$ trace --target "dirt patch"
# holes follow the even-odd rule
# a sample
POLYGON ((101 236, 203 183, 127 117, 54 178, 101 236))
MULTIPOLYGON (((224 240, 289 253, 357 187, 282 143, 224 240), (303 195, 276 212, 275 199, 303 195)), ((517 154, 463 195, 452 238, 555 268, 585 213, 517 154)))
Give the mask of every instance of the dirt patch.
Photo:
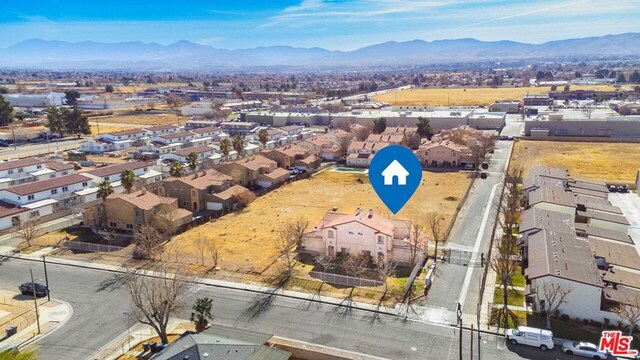
MULTIPOLYGON (((251 272, 259 273, 270 266, 278 257, 276 232, 286 220, 301 217, 307 218, 311 225, 319 223, 326 212, 336 207, 340 212, 351 213, 358 207, 365 209, 372 208, 377 213, 393 217, 377 196, 370 185, 366 175, 331 172, 326 171, 310 179, 298 181, 280 188, 258 199, 241 212, 228 215, 210 223, 202 225, 177 236, 166 247, 166 253, 178 253, 183 257, 197 262, 195 240, 203 236, 218 243, 221 249, 221 267, 227 271, 244 273, 251 272)), ((470 181, 465 173, 436 173, 424 172, 422 183, 412 198, 395 217, 425 224, 429 213, 442 213, 447 225, 459 202, 446 200, 450 195, 461 199, 470 181)), ((206 259, 208 265, 211 259, 206 259)))
POLYGON ((524 168, 526 175, 532 167, 539 165, 566 168, 572 176, 597 179, 607 181, 633 183, 636 177, 637 171, 640 166, 640 144, 620 143, 596 143, 520 140, 515 143, 510 166, 518 166, 524 168))
MULTIPOLYGON (((528 87, 510 88, 506 87, 504 88, 447 88, 411 89, 388 93, 374 97, 375 100, 385 102, 394 105, 415 105, 438 106, 477 106, 482 105, 487 106, 492 104, 495 100, 516 99, 523 99, 525 94, 537 94, 549 92, 550 87, 528 87)), ((597 85, 595 86, 571 86, 572 90, 588 89, 590 90, 611 91, 615 88, 608 85, 597 85)))

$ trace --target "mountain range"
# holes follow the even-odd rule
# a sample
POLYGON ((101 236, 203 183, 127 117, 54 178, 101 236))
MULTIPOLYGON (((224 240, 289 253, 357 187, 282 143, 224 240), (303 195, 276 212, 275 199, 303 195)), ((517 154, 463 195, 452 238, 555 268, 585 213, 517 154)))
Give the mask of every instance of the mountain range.
POLYGON ((0 50, 0 67, 24 68, 71 69, 118 69, 163 70, 181 69, 210 70, 245 67, 284 66, 312 67, 404 65, 497 61, 608 58, 640 58, 640 33, 626 33, 624 34, 553 41, 541 44, 532 44, 509 41, 482 41, 470 38, 432 41, 415 40, 403 42, 392 41, 373 45, 350 51, 333 51, 321 48, 299 48, 287 46, 274 46, 232 50, 216 48, 183 40, 169 45, 161 45, 156 43, 132 42, 104 43, 89 41, 73 43, 69 42, 34 39, 21 42, 0 50))

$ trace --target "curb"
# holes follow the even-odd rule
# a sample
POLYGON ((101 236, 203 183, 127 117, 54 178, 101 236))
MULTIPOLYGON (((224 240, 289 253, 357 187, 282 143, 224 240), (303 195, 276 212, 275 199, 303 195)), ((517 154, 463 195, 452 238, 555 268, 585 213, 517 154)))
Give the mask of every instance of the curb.
MULTIPOLYGON (((261 294, 308 301, 328 305, 343 307, 392 316, 399 317, 398 313, 377 309, 379 310, 372 309, 376 305, 371 305, 372 308, 361 306, 345 305, 341 303, 343 299, 334 298, 322 296, 319 298, 314 298, 294 295, 286 292, 294 292, 289 290, 277 289, 265 287, 258 287, 258 289, 250 289, 246 284, 238 283, 241 286, 236 286, 231 282, 225 282, 228 284, 218 283, 212 283, 204 280, 200 277, 195 280, 191 281, 193 284, 249 292, 257 294, 261 294)), ((77 262, 71 263, 64 261, 60 262, 57 258, 49 257, 46 263, 56 265, 110 272, 117 274, 121 274, 126 273, 126 269, 120 267, 110 269, 105 267, 95 266, 91 266, 83 262, 77 262)), ((33 258, 20 256, 8 255, 0 255, 1 256, 12 259, 36 262, 41 262, 41 260, 33 258)), ((157 277, 148 274, 144 276, 157 277)), ((350 304, 360 304, 354 301, 350 304)))

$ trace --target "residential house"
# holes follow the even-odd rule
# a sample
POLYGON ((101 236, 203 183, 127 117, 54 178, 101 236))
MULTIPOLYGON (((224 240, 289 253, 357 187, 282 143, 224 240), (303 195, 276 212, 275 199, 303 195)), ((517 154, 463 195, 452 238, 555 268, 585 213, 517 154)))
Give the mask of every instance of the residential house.
POLYGON ((529 192, 528 194, 527 207, 532 207, 567 214, 571 216, 573 221, 575 221, 576 211, 576 205, 573 193, 560 187, 550 186, 545 186, 529 192))
POLYGON ((219 125, 223 131, 231 136, 245 136, 255 134, 259 129, 258 123, 248 122, 242 122, 236 121, 238 122, 221 122, 219 125))
POLYGON ((328 212, 323 218, 320 224, 306 231, 303 236, 302 251, 307 253, 324 255, 332 258, 340 254, 362 254, 385 261, 393 261, 400 264, 408 264, 410 260, 410 245, 408 241, 410 234, 411 222, 407 220, 390 219, 378 214, 374 214, 373 210, 365 211, 358 209, 352 214, 348 214, 333 212, 328 212))
POLYGON ((348 154, 346 160, 346 165, 353 167, 368 167, 376 153, 387 146, 391 145, 391 143, 380 141, 351 141, 347 150, 348 154))
POLYGON ((199 171, 179 178, 175 177, 170 177, 164 180, 158 189, 159 196, 166 196, 178 199, 178 206, 196 212, 207 210, 211 210, 208 205, 208 195, 225 191, 234 185, 236 182, 234 178, 213 169, 199 171))
POLYGON ((23 221, 40 216, 39 210, 33 210, 13 204, 2 201, 0 201, 0 231, 5 231, 3 230, 9 229, 19 224, 23 221))
POLYGON ((333 141, 329 138, 323 135, 319 135, 321 136, 316 136, 305 139, 295 144, 306 149, 312 154, 324 160, 336 160, 341 158, 343 152, 342 148, 337 144, 339 143, 333 141))
POLYGON ((253 156, 220 165, 220 171, 235 178, 242 186, 249 187, 260 186, 258 187, 267 188, 278 185, 288 180, 290 175, 288 171, 277 166, 277 162, 260 155, 253 156))
POLYGON ((268 345, 268 341, 273 336, 236 328, 213 325, 199 333, 186 333, 165 348, 161 352, 154 356, 154 360, 208 360, 217 359, 240 360, 286 360, 291 358, 291 353, 268 345))
POLYGON ((135 186, 136 188, 140 188, 157 183, 162 180, 162 175, 160 172, 153 169, 153 165, 142 161, 132 161, 128 162, 106 166, 84 173, 86 175, 92 178, 92 182, 96 192, 100 183, 107 180, 113 187, 115 192, 121 192, 122 190, 120 179, 121 173, 126 170, 132 170, 136 179, 135 186))
POLYGON ((178 131, 180 132, 162 134, 151 138, 152 143, 158 143, 166 146, 171 145, 177 145, 179 144, 185 147, 187 143, 196 137, 196 135, 190 132, 186 131, 178 131))
POLYGON ((144 128, 144 129, 149 137, 156 137, 165 134, 175 133, 179 131, 180 131, 180 127, 175 125, 156 125, 158 126, 153 126, 144 128))
POLYGON ((43 180, 74 173, 74 167, 65 163, 53 161, 46 162, 35 158, 26 158, 22 159, 4 161, 0 162, 0 188, 3 188, 28 182, 43 180))
POLYGON ((215 154, 215 148, 208 146, 198 146, 194 147, 189 147, 178 150, 176 152, 165 154, 160 155, 160 158, 164 160, 177 161, 186 164, 187 162, 187 157, 192 153, 196 153, 198 156, 198 161, 201 163, 205 161, 209 157, 215 154))
POLYGON ((448 140, 443 141, 426 143, 420 145, 418 151, 418 156, 422 161, 423 167, 459 167, 473 162, 473 157, 469 148, 463 145, 458 144, 448 140))
POLYGON ((114 193, 109 195, 104 203, 105 209, 105 219, 108 228, 114 230, 132 232, 139 226, 150 223, 159 217, 166 218, 158 221, 172 221, 175 228, 188 224, 192 221, 192 213, 185 209, 178 208, 178 200, 174 198, 162 197, 143 189, 130 193, 114 193))
POLYGON ((197 128, 190 130, 190 131, 195 134, 196 134, 196 138, 205 137, 209 137, 215 139, 219 139, 220 136, 224 134, 222 130, 220 128, 212 126, 209 126, 205 127, 197 128))
POLYGON ((90 201, 93 199, 85 199, 78 192, 91 187, 91 178, 87 176, 79 174, 72 174, 55 178, 27 183, 6 188, 0 190, 0 200, 31 209, 40 209, 39 216, 49 215, 58 209, 65 209, 71 206, 80 205, 90 201))
POLYGON ((604 284, 587 240, 570 234, 566 234, 543 230, 529 237, 528 246, 528 266, 525 270, 525 277, 527 284, 525 294, 534 304, 534 310, 541 310, 540 301, 550 301, 546 297, 551 296, 550 291, 544 292, 545 285, 549 290, 552 285, 570 291, 562 305, 558 309, 560 313, 568 315, 572 318, 589 319, 598 318, 604 284))
POLYGON ((317 156, 312 154, 306 149, 294 144, 282 146, 269 150, 262 151, 262 155, 272 160, 276 161, 278 166, 287 170, 294 167, 307 170, 313 170, 320 166, 320 160, 317 156))
POLYGON ((249 199, 256 196, 248 189, 239 185, 233 185, 225 190, 213 193, 209 193, 206 199, 207 210, 221 211, 231 211, 239 201, 239 199, 249 199))
POLYGON ((365 142, 371 142, 375 143, 379 142, 392 144, 397 145, 407 146, 407 138, 406 134, 402 133, 385 133, 381 134, 369 134, 365 142))

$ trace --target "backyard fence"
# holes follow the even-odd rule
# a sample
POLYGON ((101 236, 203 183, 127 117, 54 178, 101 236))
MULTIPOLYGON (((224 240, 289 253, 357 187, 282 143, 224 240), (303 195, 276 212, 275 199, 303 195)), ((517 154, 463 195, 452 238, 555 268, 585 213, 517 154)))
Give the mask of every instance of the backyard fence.
POLYGON ((59 241, 59 246, 66 248, 70 250, 88 252, 114 252, 119 251, 126 248, 121 246, 110 245, 91 243, 78 241, 64 240, 59 241))
POLYGON ((331 284, 344 286, 349 287, 371 287, 380 286, 384 285, 384 282, 380 280, 376 280, 354 277, 336 274, 322 272, 312 271, 308 274, 314 278, 319 279, 323 281, 331 284))

